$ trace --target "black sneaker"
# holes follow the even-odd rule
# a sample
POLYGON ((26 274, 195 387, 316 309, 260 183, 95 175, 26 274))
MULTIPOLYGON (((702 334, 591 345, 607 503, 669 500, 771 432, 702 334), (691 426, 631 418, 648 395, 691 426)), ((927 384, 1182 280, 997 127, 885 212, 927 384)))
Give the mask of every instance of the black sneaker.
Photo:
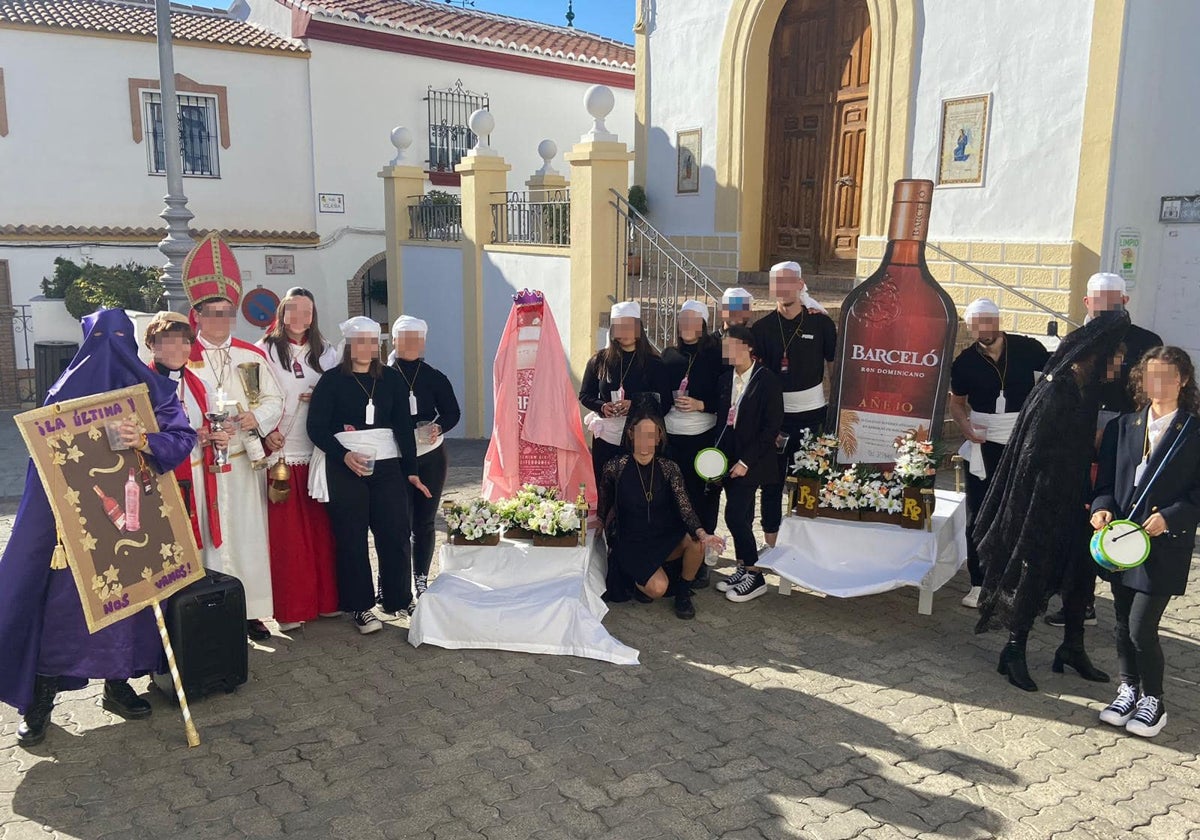
POLYGON ((1148 738, 1156 736, 1163 729, 1167 722, 1167 715, 1164 704, 1159 698, 1150 696, 1143 696, 1138 703, 1136 711, 1125 727, 1126 731, 1139 736, 1148 738))
POLYGON ((247 636, 254 641, 264 641, 270 639, 272 633, 260 619, 251 619, 247 621, 247 636))
POLYGON ((126 680, 106 680, 102 700, 102 707, 106 710, 126 719, 141 719, 150 716, 152 712, 152 708, 149 702, 138 696, 126 680))
POLYGON ((748 574, 744 566, 738 566, 736 570, 729 576, 721 580, 717 581, 713 588, 720 592, 726 592, 739 584, 748 574))
MULTIPOLYGON (((1046 624, 1054 627, 1065 627, 1065 610, 1061 609, 1059 611, 1045 616, 1044 621, 1046 624)), ((1094 606, 1086 608, 1084 623, 1087 626, 1096 626, 1098 622, 1094 606)))
POLYGON ((728 600, 736 602, 743 602, 752 600, 767 593, 768 586, 763 575, 759 572, 747 573, 737 585, 727 590, 725 594, 728 600))
POLYGON ((1117 697, 1100 713, 1099 718, 1102 722, 1115 726, 1124 727, 1133 717, 1138 707, 1138 687, 1127 683, 1122 683, 1119 688, 1117 697))
POLYGON ((419 598, 428 590, 428 575, 416 575, 414 579, 415 583, 415 589, 416 597, 419 598))
POLYGON ((360 633, 364 635, 380 631, 383 626, 382 622, 376 617, 373 611, 367 610, 368 611, 354 612, 351 613, 351 618, 360 633))
POLYGON ((695 609, 692 600, 692 593, 689 588, 683 588, 676 594, 674 606, 675 613, 678 618, 687 620, 695 617, 695 609))

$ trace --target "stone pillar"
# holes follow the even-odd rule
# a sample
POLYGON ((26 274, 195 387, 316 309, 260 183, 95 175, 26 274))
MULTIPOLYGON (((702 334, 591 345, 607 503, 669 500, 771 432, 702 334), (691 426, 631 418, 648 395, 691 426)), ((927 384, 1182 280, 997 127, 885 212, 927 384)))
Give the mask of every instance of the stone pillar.
POLYGON ((612 110, 614 99, 611 89, 594 85, 585 95, 585 104, 594 121, 593 127, 565 157, 571 167, 571 340, 568 350, 571 372, 577 380, 581 379, 587 362, 595 349, 596 334, 601 322, 601 315, 610 311, 610 297, 618 294, 617 282, 619 233, 612 189, 627 196, 629 177, 629 163, 633 157, 624 143, 606 129, 603 120, 612 110))
POLYGON ((465 388, 462 401, 466 436, 470 438, 484 437, 487 432, 484 428, 485 400, 491 400, 491 394, 485 394, 485 380, 483 342, 483 248, 492 241, 493 228, 492 203, 504 200, 495 193, 504 193, 507 187, 507 173, 512 167, 484 142, 494 128, 494 117, 482 109, 470 114, 469 127, 479 140, 455 168, 461 178, 463 325, 465 388))
POLYGON ((567 178, 553 168, 551 162, 558 152, 557 144, 547 138, 538 145, 538 152, 544 162, 543 166, 538 170, 525 182, 530 202, 546 202, 554 199, 554 192, 566 189, 568 185, 567 178))
MULTIPOLYGON (((395 158, 377 174, 384 181, 385 236, 389 322, 403 312, 403 270, 401 245, 410 239, 409 207, 417 205, 424 193, 426 174, 421 167, 412 165, 404 159, 404 153, 412 142, 412 134, 407 128, 398 127, 391 132, 391 140, 397 151, 395 158)), ((384 333, 390 329, 390 322, 384 333)))

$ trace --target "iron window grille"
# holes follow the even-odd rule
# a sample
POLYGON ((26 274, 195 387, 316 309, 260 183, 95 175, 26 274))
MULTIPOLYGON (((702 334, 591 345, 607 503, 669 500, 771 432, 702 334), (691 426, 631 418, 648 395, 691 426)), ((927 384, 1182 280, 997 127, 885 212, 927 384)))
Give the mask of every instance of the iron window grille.
POLYGON ((455 167, 470 148, 475 144, 476 138, 467 125, 471 113, 479 109, 488 109, 491 103, 487 94, 478 94, 465 90, 460 79, 449 89, 434 89, 431 85, 424 100, 427 104, 428 118, 428 158, 429 170, 435 172, 453 172, 455 167))
MULTIPOLYGON (((218 149, 217 99, 208 96, 178 95, 178 101, 182 172, 184 176, 220 177, 218 149)), ((146 92, 144 96, 146 116, 145 123, 150 129, 150 140, 147 144, 149 174, 165 174, 165 140, 160 93, 146 92)))

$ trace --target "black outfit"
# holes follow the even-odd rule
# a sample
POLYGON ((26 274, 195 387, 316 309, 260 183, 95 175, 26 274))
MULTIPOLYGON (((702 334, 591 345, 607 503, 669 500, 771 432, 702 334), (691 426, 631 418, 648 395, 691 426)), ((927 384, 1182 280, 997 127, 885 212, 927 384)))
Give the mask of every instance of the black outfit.
POLYGON ((1123 572, 1100 572, 1111 584, 1117 619, 1115 633, 1122 682, 1140 687, 1146 695, 1162 698, 1164 659, 1158 637, 1158 624, 1171 596, 1185 593, 1200 515, 1200 419, 1179 411, 1150 454, 1141 486, 1134 487, 1135 472, 1146 450, 1148 409, 1116 418, 1107 425, 1100 450, 1099 467, 1093 511, 1109 510, 1114 517, 1142 523, 1156 507, 1167 523, 1168 531, 1152 539, 1149 557, 1141 566, 1123 572))
POLYGON ((1129 374, 1147 351, 1164 343, 1157 334, 1131 323, 1124 339, 1125 352, 1119 377, 1111 382, 1104 382, 1100 387, 1100 411, 1121 414, 1133 412, 1136 407, 1129 389, 1129 374))
MULTIPOLYGON (((660 411, 664 413, 672 404, 671 389, 663 375, 662 359, 652 355, 639 364, 635 352, 622 351, 619 366, 604 366, 605 350, 591 357, 585 369, 579 393, 580 402, 589 410, 603 416, 602 407, 611 401, 611 394, 623 387, 625 399, 633 401, 642 393, 654 394, 659 403, 660 411)), ((625 450, 621 444, 612 444, 595 435, 592 447, 592 460, 597 487, 602 482, 604 465, 611 459, 625 450)))
MULTIPOLYGON (((443 444, 417 458, 417 474, 432 496, 428 498, 414 486, 408 484, 413 548, 412 563, 414 576, 428 576, 436 539, 435 521, 448 472, 449 463, 443 444)), ((461 420, 461 411, 450 381, 444 374, 421 359, 410 361, 396 359, 392 366, 402 374, 407 392, 417 396, 417 413, 411 417, 413 424, 423 421, 435 422, 441 427, 443 435, 449 433, 461 420)))
MULTIPOLYGON (((795 392, 809 389, 824 383, 826 363, 834 361, 837 341, 835 324, 827 314, 809 312, 801 306, 800 313, 795 319, 784 318, 776 309, 761 318, 751 327, 755 340, 755 359, 777 377, 782 392, 795 392), (785 373, 783 359, 788 359, 785 373)), ((790 436, 784 450, 777 454, 776 477, 762 483, 762 526, 765 533, 777 533, 782 519, 783 489, 789 465, 799 446, 800 433, 807 429, 819 434, 826 420, 827 408, 823 407, 808 411, 783 414, 780 433, 790 436)))
POLYGON ((346 374, 338 367, 324 373, 312 393, 307 424, 308 437, 326 454, 330 520, 335 539, 340 610, 362 613, 376 605, 375 585, 372 580, 367 543, 368 527, 374 536, 379 566, 379 586, 384 610, 398 613, 411 603, 411 558, 408 477, 418 474, 413 421, 410 415, 407 388, 399 372, 383 366, 378 380, 367 374, 346 374), (392 429, 401 457, 377 460, 373 475, 359 478, 343 462, 347 451, 334 434, 350 430, 392 429), (365 424, 366 406, 373 388, 375 424, 365 424))
MULTIPOLYGON (((665 350, 662 357, 663 374, 671 390, 678 390, 683 379, 687 379, 687 395, 702 402, 706 413, 715 414, 717 408, 719 380, 724 368, 719 342, 711 340, 691 345, 682 344, 665 350)), ((692 506, 706 531, 714 534, 717 523, 720 499, 720 489, 710 485, 695 472, 694 459, 701 450, 714 444, 716 427, 703 433, 690 435, 668 433, 668 456, 678 464, 692 506)))
MULTIPOLYGON (((1006 413, 1014 413, 1020 410, 1036 382, 1036 373, 1043 370, 1051 354, 1040 341, 1025 336, 1004 334, 1004 344, 999 361, 994 363, 978 343, 972 344, 954 360, 951 370, 951 392, 956 396, 965 397, 971 410, 989 414, 996 413, 996 404, 1003 385, 1006 413)), ((982 479, 968 471, 966 478, 968 553, 968 567, 972 586, 982 586, 983 576, 975 543, 970 536, 991 477, 997 470, 1005 445, 986 441, 981 447, 987 478, 982 479)))
POLYGON ((642 466, 627 452, 612 459, 606 464, 598 495, 598 517, 603 524, 609 551, 610 569, 616 568, 625 582, 632 581, 643 587, 662 566, 686 534, 696 539, 702 526, 690 503, 679 467, 667 457, 656 456, 649 465, 642 466))
POLYGON ((775 440, 783 420, 782 391, 778 380, 770 371, 755 363, 754 372, 738 405, 735 426, 726 426, 732 401, 734 372, 731 368, 721 377, 718 407, 718 447, 726 454, 731 468, 740 461, 748 467, 746 475, 739 478, 725 478, 723 484, 726 495, 725 521, 733 538, 738 565, 753 565, 757 558, 757 547, 753 532, 753 514, 755 491, 766 481, 774 480, 778 474, 775 440))

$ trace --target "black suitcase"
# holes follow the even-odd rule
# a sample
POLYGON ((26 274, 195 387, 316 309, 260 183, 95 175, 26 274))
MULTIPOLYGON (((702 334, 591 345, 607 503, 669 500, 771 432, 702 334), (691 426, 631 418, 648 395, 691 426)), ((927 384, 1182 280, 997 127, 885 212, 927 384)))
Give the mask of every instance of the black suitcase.
MULTIPOLYGON (((190 701, 220 689, 230 693, 248 680, 248 648, 246 636, 246 604, 243 584, 232 576, 209 570, 204 579, 186 587, 167 601, 164 612, 168 632, 185 691, 190 701)), ((153 675, 153 680, 158 689, 171 698, 177 698, 170 673, 153 675)))

